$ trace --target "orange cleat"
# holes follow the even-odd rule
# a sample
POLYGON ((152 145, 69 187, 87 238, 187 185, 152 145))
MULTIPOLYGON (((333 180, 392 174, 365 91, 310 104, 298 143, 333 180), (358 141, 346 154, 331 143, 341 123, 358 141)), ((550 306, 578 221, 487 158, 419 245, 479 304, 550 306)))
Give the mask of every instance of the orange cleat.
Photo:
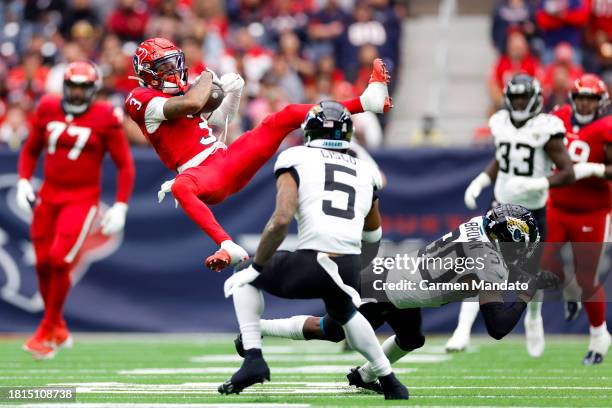
POLYGON ((220 249, 215 252, 215 254, 208 257, 205 262, 205 266, 214 271, 218 272, 230 265, 231 261, 231 257, 228 251, 224 249, 220 249))
POLYGON ((50 330, 40 325, 34 335, 23 344, 22 349, 27 352, 31 353, 33 358, 39 360, 46 359, 50 359, 55 356, 56 350, 52 346, 52 334, 50 330))
POLYGON ((378 58, 374 60, 372 72, 369 79, 369 83, 379 82, 389 84, 391 79, 390 75, 386 66, 382 59, 378 58))
POLYGON ((67 328, 66 324, 63 320, 59 325, 54 328, 52 334, 51 342, 54 347, 59 349, 64 348, 68 349, 73 347, 74 341, 72 336, 67 328))

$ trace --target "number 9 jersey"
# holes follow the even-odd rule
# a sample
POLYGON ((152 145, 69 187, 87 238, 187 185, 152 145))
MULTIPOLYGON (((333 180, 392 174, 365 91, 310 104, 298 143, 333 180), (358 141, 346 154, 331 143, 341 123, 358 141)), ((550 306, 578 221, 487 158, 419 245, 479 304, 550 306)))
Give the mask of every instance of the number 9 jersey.
POLYGON ((507 185, 514 177, 546 177, 551 173, 553 164, 544 148, 547 142, 553 137, 563 137, 565 130, 564 124, 558 117, 548 114, 541 113, 530 119, 522 126, 518 128, 511 121, 509 112, 505 110, 500 110, 489 119, 489 126, 493 135, 496 149, 496 159, 499 165, 494 191, 495 199, 501 203, 508 203, 521 205, 531 210, 541 209, 545 206, 548 195, 548 190, 533 191, 526 194, 518 194, 507 185))
POLYGON ((369 212, 376 197, 376 190, 382 188, 382 178, 380 172, 369 163, 340 152, 305 146, 298 146, 286 150, 279 155, 274 168, 277 177, 284 172, 290 172, 298 185, 299 206, 295 217, 298 223, 298 242, 297 249, 307 249, 336 254, 361 254, 361 238, 365 219, 369 212))

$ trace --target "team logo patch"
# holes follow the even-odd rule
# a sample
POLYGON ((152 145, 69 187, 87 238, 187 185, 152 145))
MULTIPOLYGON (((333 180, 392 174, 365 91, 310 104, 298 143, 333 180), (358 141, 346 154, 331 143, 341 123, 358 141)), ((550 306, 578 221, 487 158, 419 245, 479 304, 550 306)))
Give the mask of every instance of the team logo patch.
POLYGON ((513 240, 516 242, 522 242, 524 237, 529 236, 529 228, 528 224, 524 221, 520 219, 513 217, 507 217, 507 227, 512 236, 513 240))

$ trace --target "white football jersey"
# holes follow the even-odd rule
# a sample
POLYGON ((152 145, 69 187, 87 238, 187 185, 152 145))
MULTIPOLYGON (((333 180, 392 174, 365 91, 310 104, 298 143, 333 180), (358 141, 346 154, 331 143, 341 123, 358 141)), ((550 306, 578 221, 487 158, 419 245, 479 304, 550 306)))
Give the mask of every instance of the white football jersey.
POLYGON ((483 216, 478 216, 462 224, 454 231, 447 234, 423 248, 418 253, 412 255, 423 259, 417 269, 403 267, 389 270, 386 282, 394 284, 396 288, 411 281, 414 289, 385 289, 386 294, 391 303, 398 308, 427 307, 434 307, 471 297, 476 293, 448 287, 442 288, 430 289, 429 284, 447 283, 452 284, 457 283, 463 277, 475 274, 477 280, 492 283, 500 283, 506 281, 508 277, 508 269, 503 259, 485 234, 483 224, 483 216), (471 265, 456 262, 458 258, 470 259, 474 260, 471 265), (448 268, 452 260, 454 268, 448 268), (422 289, 424 284, 428 289, 422 289), (459 265, 463 265, 463 270, 459 265))
POLYGON ((365 218, 371 209, 375 189, 381 188, 382 182, 380 172, 367 162, 339 152, 311 147, 299 146, 285 150, 279 155, 274 168, 276 174, 284 170, 294 169, 298 179, 299 206, 295 217, 298 223, 298 242, 297 249, 309 249, 324 252, 340 254, 361 254, 361 238, 365 218))
POLYGON ((500 110, 489 119, 489 126, 493 135, 496 149, 496 158, 499 164, 494 190, 495 199, 500 203, 521 205, 531 210, 535 210, 544 207, 548 196, 548 190, 536 191, 525 194, 517 194, 512 188, 508 188, 507 184, 513 177, 547 177, 552 172, 553 163, 543 148, 553 135, 565 134, 565 128, 562 120, 553 115, 541 113, 530 119, 521 128, 516 128, 511 121, 509 112, 505 110, 500 110))

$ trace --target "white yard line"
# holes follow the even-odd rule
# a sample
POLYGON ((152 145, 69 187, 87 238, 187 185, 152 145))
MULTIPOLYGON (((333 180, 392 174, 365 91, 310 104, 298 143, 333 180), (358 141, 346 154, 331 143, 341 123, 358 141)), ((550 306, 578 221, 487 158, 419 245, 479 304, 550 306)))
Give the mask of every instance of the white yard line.
MULTIPOLYGON (((164 375, 187 374, 232 374, 236 371, 236 367, 206 367, 204 368, 149 368, 125 370, 120 370, 116 373, 123 375, 164 375)), ((272 371, 278 374, 319 374, 323 373, 328 374, 343 373, 347 373, 347 366, 341 365, 313 365, 309 366, 285 367, 274 367, 272 371)), ((400 368, 393 370, 399 374, 404 374, 416 371, 416 369, 410 368, 400 368)))
MULTIPOLYGON (((325 355, 319 354, 293 355, 287 355, 269 354, 265 353, 265 359, 269 362, 288 362, 292 363, 305 362, 354 362, 356 363, 364 361, 363 357, 358 354, 353 353, 347 354, 325 355)), ((449 355, 427 354, 416 354, 403 357, 399 362, 402 363, 437 363, 447 361, 453 358, 449 355)), ((221 354, 219 355, 207 355, 192 357, 190 361, 196 363, 223 363, 242 362, 243 358, 235 354, 221 354)))

